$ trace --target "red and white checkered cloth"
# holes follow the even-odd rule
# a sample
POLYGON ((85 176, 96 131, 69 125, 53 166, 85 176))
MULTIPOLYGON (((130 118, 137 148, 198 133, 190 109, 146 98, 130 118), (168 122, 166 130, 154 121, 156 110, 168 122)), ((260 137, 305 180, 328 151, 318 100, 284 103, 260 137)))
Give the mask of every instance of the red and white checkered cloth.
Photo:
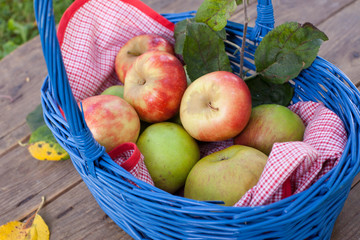
MULTIPOLYGON (((174 43, 173 35, 174 25, 139 0, 77 0, 66 11, 59 24, 58 35, 64 62, 72 91, 77 101, 100 93, 108 87, 120 83, 115 73, 114 66, 115 58, 119 50, 128 40, 137 35, 150 33, 159 35, 174 43)), ((304 141, 300 142, 278 143, 274 145, 263 173, 257 185, 248 191, 234 206, 253 206, 267 204, 274 202, 306 189, 327 172, 336 164, 344 149, 347 139, 345 128, 340 119, 332 112, 319 103, 307 102, 301 102, 290 106, 290 109, 299 115, 303 120, 306 126, 304 141)), ((137 153, 135 145, 132 150, 125 150, 120 146, 116 153, 112 153, 112 158, 136 177, 153 185, 153 183, 144 163, 142 155, 137 153)), ((232 145, 232 140, 222 142, 210 143, 200 143, 201 157, 220 150, 232 145)))
POLYGON ((153 181, 148 171, 144 162, 144 157, 140 151, 137 147, 135 143, 129 143, 124 143, 115 148, 109 152, 109 155, 114 161, 116 163, 132 174, 135 177, 139 179, 152 185, 154 185, 153 181))
POLYGON ((295 142, 275 143, 269 156, 268 161, 258 183, 243 196, 234 206, 255 206, 269 204, 305 190, 330 170, 336 165, 344 150, 347 140, 347 134, 343 123, 339 117, 333 112, 320 103, 310 102, 299 102, 289 107, 292 111, 299 115, 304 122, 306 127, 303 142, 295 142))
POLYGON ((115 58, 120 48, 130 39, 135 36, 147 33, 158 34, 174 44, 173 32, 174 28, 174 24, 170 22, 145 4, 138 0, 77 0, 67 9, 60 21, 58 31, 58 36, 65 67, 73 94, 76 100, 80 101, 87 97, 95 95, 100 93, 108 87, 113 85, 120 84, 114 69, 114 64, 115 58))

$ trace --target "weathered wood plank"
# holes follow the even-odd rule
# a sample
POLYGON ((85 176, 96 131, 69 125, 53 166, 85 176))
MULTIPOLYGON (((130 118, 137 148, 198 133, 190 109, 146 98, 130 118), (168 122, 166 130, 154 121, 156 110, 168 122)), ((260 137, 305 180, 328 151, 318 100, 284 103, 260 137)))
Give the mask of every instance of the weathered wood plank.
POLYGON ((25 119, 28 113, 32 111, 40 102, 40 90, 43 80, 47 73, 46 67, 41 48, 39 37, 35 37, 34 39, 23 45, 6 57, 1 60, 0 75, 0 95, 7 96, 10 98, 0 98, 0 108, 4 114, 1 115, 0 128, 0 156, 9 147, 15 144, 24 137, 30 134, 30 130, 23 126, 25 123, 25 119), (23 134, 18 130, 20 129, 24 130, 23 134))
POLYGON ((185 0, 181 1, 175 0, 169 0, 165 1, 161 0, 143 0, 143 2, 159 13, 172 13, 176 12, 176 13, 194 10, 197 10, 200 5, 203 1, 201 0, 185 0))
POLYGON ((360 67, 360 14, 360 1, 353 1, 352 3, 338 13, 334 15, 319 25, 319 28, 327 34, 330 40, 323 44, 318 54, 334 64, 344 72, 351 80, 355 84, 359 87, 360 83, 359 71, 360 67))
POLYGON ((84 182, 81 183, 58 198, 52 201, 41 210, 40 214, 48 225, 51 233, 51 239, 61 240, 78 239, 96 240, 103 239, 109 239, 127 240, 132 239, 129 235, 120 229, 101 209, 91 194, 84 182))
POLYGON ((353 0, 346 0, 342 1, 330 0, 315 1, 309 0, 298 1, 288 0, 272 0, 273 4, 276 23, 282 23, 286 21, 295 21, 301 23, 310 22, 317 26, 337 12, 349 4, 355 1, 353 0))
POLYGON ((332 239, 347 240, 360 240, 360 230, 359 226, 360 218, 360 206, 359 202, 360 196, 360 185, 358 182, 353 188, 350 192, 347 200, 346 201, 342 211, 339 216, 335 224, 331 240, 332 239))
MULTIPOLYGON (((309 0, 298 1, 288 0, 273 0, 272 3, 274 11, 275 25, 278 25, 288 21, 295 21, 301 23, 310 22, 317 26, 335 13, 354 1, 355 0, 346 0, 342 1, 330 0, 315 1, 309 0)), ((253 6, 248 8, 249 26, 254 26, 257 15, 256 8, 257 7, 253 6)), ((244 19, 242 11, 238 11, 238 14, 235 14, 231 19, 238 22, 243 23, 244 19)), ((250 3, 256 3, 256 1, 250 1, 250 3)))
MULTIPOLYGON (((0 129, 0 161, 4 167, 0 171, 0 225, 8 221, 23 218, 38 206, 40 197, 46 195, 48 203, 41 212, 49 226, 53 239, 132 239, 104 215, 69 161, 65 162, 40 162, 31 158, 26 149, 16 146, 18 140, 27 136, 29 132, 25 123, 25 117, 40 101, 39 89, 46 74, 46 67, 42 55, 39 38, 21 47, 12 54, 0 62, 0 94, 10 95, 15 99, 11 104, 7 98, 0 99, 0 109, 6 109, 9 116, 1 116, 0 129), (13 63, 23 63, 29 63, 18 66, 13 63), (26 81, 29 76, 30 82, 26 81)), ((273 0, 276 23, 293 20, 301 22, 309 21, 318 26, 330 36, 328 44, 334 48, 340 43, 344 47, 332 55, 332 47, 322 47, 323 56, 337 65, 350 76, 347 70, 340 66, 344 60, 341 55, 346 55, 358 46, 351 35, 341 36, 342 41, 334 43, 331 36, 334 31, 334 37, 343 33, 341 22, 345 21, 348 13, 354 20, 359 9, 353 10, 354 5, 358 6, 359 2, 347 0, 341 1, 330 0, 316 1, 309 1, 273 0), (331 59, 339 58, 337 64, 331 59), (353 2, 350 8, 343 8, 353 2), (340 28, 332 26, 335 22, 340 28), (333 14, 340 10, 343 10, 338 14, 333 14), (347 41, 351 43, 347 48, 347 41), (328 32, 326 26, 332 33, 328 32), (343 11, 348 11, 343 15, 343 11)), ((351 213, 360 212, 360 210, 354 207, 359 196, 356 192, 359 186, 354 184, 355 186, 335 227, 333 239, 354 239, 355 233, 360 234, 357 225, 353 224, 347 225, 352 222, 351 213), (345 232, 349 229, 349 235, 345 232), (340 229, 340 233, 336 233, 340 229)), ((196 10, 202 1, 197 0, 171 1, 147 0, 148 4, 159 12, 163 13, 196 10)), ((250 20, 254 21, 256 14, 255 5, 249 9, 250 20)), ((356 61, 353 70, 354 74, 359 73, 358 66, 356 61)), ((356 37, 360 36, 355 28, 356 37)), ((353 23, 354 28, 359 24, 353 23)), ((243 21, 239 16, 238 21, 243 21)), ((360 220, 355 218, 355 222, 360 220)), ((237 12, 241 15, 241 11, 237 12)))
POLYGON ((15 148, 20 144, 18 143, 24 143, 25 145, 29 139, 31 133, 29 128, 27 124, 23 123, 24 124, 20 125, 11 131, 0 139, 0 157, 15 148))
POLYGON ((0 171, 0 225, 12 220, 21 219, 35 209, 39 203, 38 200, 44 195, 51 199, 61 194, 68 189, 72 188, 76 185, 80 183, 81 179, 69 159, 61 162, 39 161, 31 157, 26 147, 17 146, 16 148, 0 157, 1 166, 0 171))
POLYGON ((360 183, 360 174, 356 175, 352 184, 352 188, 353 187, 359 183, 360 183))

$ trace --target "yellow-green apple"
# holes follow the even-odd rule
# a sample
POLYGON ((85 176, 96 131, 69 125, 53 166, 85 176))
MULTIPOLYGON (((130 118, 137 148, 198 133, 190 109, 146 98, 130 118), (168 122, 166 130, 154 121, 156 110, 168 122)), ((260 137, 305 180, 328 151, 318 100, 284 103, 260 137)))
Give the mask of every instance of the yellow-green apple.
POLYGON ((180 60, 173 55, 166 52, 158 51, 148 51, 137 58, 127 74, 124 86, 124 99, 133 106, 142 120, 152 123, 166 121, 175 115, 179 110, 181 99, 187 86, 185 71, 180 60))
POLYGON ((144 156, 144 161, 151 177, 153 179, 155 186, 170 193, 174 193, 183 186, 188 174, 200 157, 200 152, 197 143, 180 125, 169 122, 162 122, 153 124, 145 129, 145 130, 139 137, 137 144, 140 151, 144 156))
POLYGON ((237 144, 253 147, 263 152, 268 155, 270 153, 274 143, 277 142, 302 141, 305 129, 305 125, 299 116, 286 107, 281 105, 273 104, 264 104, 254 107, 252 110, 251 116, 247 126, 239 135, 234 138, 234 143, 237 144))
POLYGON ((132 38, 123 46, 120 49, 115 59, 115 71, 120 81, 124 83, 127 71, 134 62, 138 56, 146 52, 151 50, 155 50, 168 52, 173 55, 174 53, 173 45, 168 41, 164 38, 158 35, 152 34, 142 34, 144 35, 139 35, 132 38))
POLYGON ((85 99, 81 102, 85 119, 86 122, 96 141, 100 144, 105 147, 107 153, 117 146, 126 142, 133 142, 135 143, 138 137, 140 129, 140 120, 134 108, 123 99, 117 96, 109 95, 96 95, 85 99))
POLYGON ((124 88, 124 86, 122 85, 113 85, 115 86, 111 86, 105 89, 101 94, 104 95, 112 95, 117 96, 123 98, 124 88))
POLYGON ((182 125, 191 136, 196 139, 202 141, 220 141, 232 138, 239 134, 245 127, 250 117, 251 111, 251 97, 249 89, 244 81, 239 77, 231 72, 221 71, 216 71, 204 75, 197 79, 189 85, 184 94, 181 102, 180 111, 180 117, 182 125))
POLYGON ((267 161, 267 156, 260 151, 250 147, 238 145, 234 145, 219 151, 211 154, 199 160, 192 169, 189 174, 186 181, 184 191, 184 197, 196 200, 205 201, 223 201, 226 206, 232 206, 250 189, 256 185, 262 173, 267 161))

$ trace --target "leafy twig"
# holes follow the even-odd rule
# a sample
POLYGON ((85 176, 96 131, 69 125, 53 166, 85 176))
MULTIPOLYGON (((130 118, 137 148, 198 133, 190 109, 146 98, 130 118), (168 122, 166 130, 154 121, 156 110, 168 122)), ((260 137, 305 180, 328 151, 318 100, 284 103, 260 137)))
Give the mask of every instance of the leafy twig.
POLYGON ((244 19, 244 28, 242 42, 240 57, 240 70, 239 74, 242 79, 243 77, 243 72, 244 58, 244 54, 246 38, 248 22, 247 7, 247 0, 245 0, 243 1, 244 19))

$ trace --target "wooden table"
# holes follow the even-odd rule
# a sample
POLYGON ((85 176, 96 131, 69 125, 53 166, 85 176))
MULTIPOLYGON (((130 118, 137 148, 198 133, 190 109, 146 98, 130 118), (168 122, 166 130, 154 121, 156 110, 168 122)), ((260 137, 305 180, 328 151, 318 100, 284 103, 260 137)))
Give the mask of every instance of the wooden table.
MULTIPOLYGON (((11 220, 23 220, 36 209, 41 200, 41 196, 46 196, 46 203, 40 213, 50 228, 51 239, 95 239, 130 239, 132 238, 119 228, 99 207, 70 161, 54 162, 39 161, 31 157, 26 147, 19 146, 18 142, 27 142, 30 130, 25 121, 25 117, 40 103, 40 88, 47 73, 39 39, 37 37, 16 50, 0 62, 0 107, 1 111, 0 136, 0 226, 11 220)), ((360 87, 360 0, 324 0, 320 1, 306 0, 301 1, 287 0, 273 0, 276 21, 277 25, 286 21, 311 22, 328 35, 330 40, 322 45, 319 55, 325 58, 336 65, 346 73, 356 86, 360 87)), ((354 180, 352 188, 343 210, 337 220, 332 236, 332 240, 351 240, 360 239, 360 205, 358 201, 360 197, 360 179, 358 175, 354 180)), ((178 12, 189 10, 196 10, 202 1, 198 0, 147 0, 144 1, 160 13, 178 12)), ((250 26, 253 26, 256 15, 256 2, 251 0, 248 12, 250 19, 250 26)), ((238 21, 243 21, 241 10, 232 19, 238 21)))

